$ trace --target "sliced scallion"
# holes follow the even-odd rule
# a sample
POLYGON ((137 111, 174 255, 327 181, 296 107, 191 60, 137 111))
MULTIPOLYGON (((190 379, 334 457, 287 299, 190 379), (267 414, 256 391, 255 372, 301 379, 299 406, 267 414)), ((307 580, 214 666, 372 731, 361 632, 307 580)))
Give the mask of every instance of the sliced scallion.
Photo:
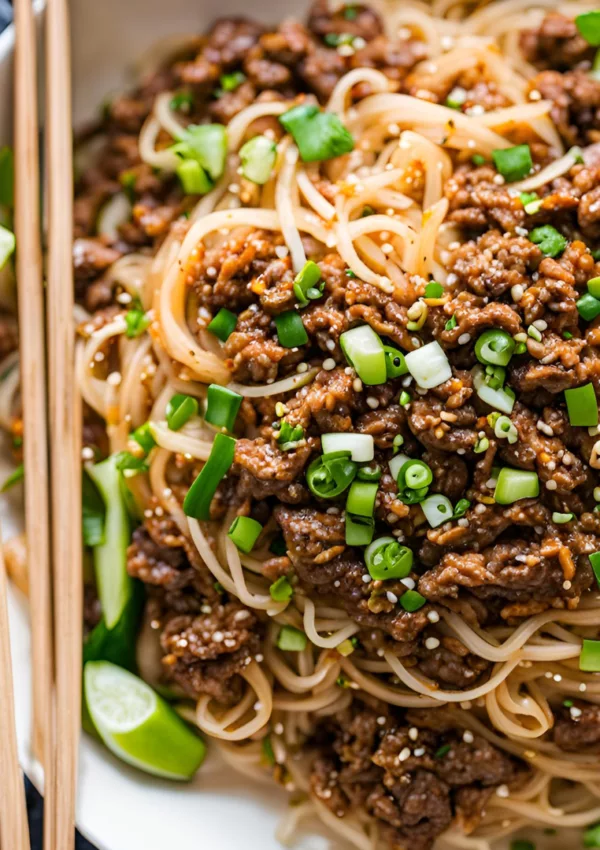
POLYGON ((289 310, 274 317, 278 338, 281 345, 286 348, 294 348, 302 346, 308 342, 308 336, 304 327, 300 314, 293 310, 289 310))
POLYGON ((551 225, 543 225, 531 231, 528 238, 534 243, 539 245, 540 249, 545 256, 556 257, 562 254, 567 244, 567 239, 551 225))
POLYGON ((350 152, 354 149, 354 140, 337 115, 329 112, 322 112, 319 107, 313 104, 304 104, 292 108, 279 117, 280 122, 286 131, 291 134, 299 150, 301 159, 306 162, 328 160, 350 152))
POLYGON ((512 412, 515 401, 515 393, 508 387, 493 389, 486 381, 486 377, 485 372, 481 366, 478 366, 473 369, 473 383, 478 396, 484 402, 494 408, 504 413, 509 414, 512 412))
POLYGON ((494 494, 496 502, 504 505, 511 504, 519 500, 529 498, 534 498, 538 496, 540 488, 538 476, 536 472, 505 467, 500 470, 497 480, 497 483, 494 494))
POLYGON ((269 180, 276 160, 277 152, 276 143, 262 134, 251 139, 243 145, 239 152, 241 164, 241 171, 243 176, 257 185, 263 185, 269 180))
POLYGON ((365 562, 370 575, 374 580, 401 579, 407 577, 412 569, 413 559, 413 553, 411 549, 400 544, 393 536, 379 537, 367 547, 364 554, 365 562))
POLYGON ((417 591, 409 589, 403 593, 399 600, 402 607, 408 612, 415 612, 424 606, 427 600, 417 591))
POLYGON ((430 526, 434 529, 453 518, 453 507, 448 497, 441 494, 432 494, 421 502, 421 507, 430 526))
POLYGON ((309 260, 297 275, 294 281, 293 288, 294 293, 301 307, 306 307, 311 299, 308 294, 311 290, 315 289, 322 277, 320 267, 314 262, 309 260))
POLYGON ((237 316, 233 313, 225 308, 221 308, 211 321, 207 326, 207 330, 219 338, 224 343, 233 332, 237 324, 237 316))
POLYGON ((564 391, 570 425, 576 426, 591 427, 597 426, 599 422, 598 409, 598 403, 592 382, 579 387, 568 389, 564 391))
POLYGON ((348 511, 346 511, 345 518, 345 543, 351 546, 366 546, 372 542, 375 524, 373 517, 354 516, 348 511))
POLYGON ((600 640, 584 639, 583 642, 580 657, 580 670, 587 672, 600 672, 600 640))
POLYGON ((217 427, 224 428, 230 432, 233 428, 242 400, 242 396, 232 391, 225 387, 215 384, 210 384, 207 390, 207 402, 205 416, 205 421, 217 427))
POLYGON ((168 403, 166 409, 166 419, 169 429, 175 431, 179 430, 194 416, 198 414, 198 403, 197 399, 191 396, 183 394, 174 394, 168 403))
POLYGON ((437 387, 452 377, 452 370, 446 354, 436 340, 408 353, 405 357, 407 368, 419 386, 426 389, 437 387))
POLYGON ((517 443, 518 435, 517 428, 507 416, 501 415, 495 420, 494 430, 495 436, 499 439, 506 439, 511 444, 517 443))
POLYGON ((321 442, 324 454, 336 452, 350 452, 351 461, 362 463, 371 461, 374 457, 374 441, 371 435, 348 432, 330 433, 321 435, 321 442))
POLYGON ((403 353, 394 347, 385 345, 384 348, 386 367, 386 373, 388 378, 394 378, 402 376, 408 372, 408 368, 406 364, 405 358, 403 353))
POLYGON ((516 345, 515 341, 507 332, 500 329, 490 329, 481 334, 478 338, 475 345, 475 353, 479 361, 484 364, 496 365, 504 367, 507 366, 513 354, 516 345))
POLYGON ((228 532, 228 536, 239 550, 247 554, 251 552, 262 531, 262 525, 257 521, 250 517, 244 516, 237 516, 231 525, 228 532))
POLYGON ((383 344, 378 336, 369 325, 363 325, 344 332, 340 337, 340 344, 343 352, 349 364, 353 367, 364 384, 369 385, 376 385, 385 383, 387 375, 385 353, 383 344))
POLYGON ((277 645, 279 649, 286 651, 301 651, 305 649, 308 642, 305 633, 291 626, 283 625, 280 630, 277 639, 277 645))
POLYGON ((271 598, 275 601, 280 602, 289 600, 293 594, 293 587, 285 576, 282 576, 269 586, 269 591, 271 598))
POLYGON ((497 149, 492 152, 492 158, 497 169, 507 182, 513 182, 522 179, 530 173, 533 167, 533 163, 530 148, 528 144, 523 144, 504 149, 497 149))
POLYGON ((5 227, 0 225, 0 270, 5 266, 9 258, 14 252, 16 244, 14 233, 5 227))
POLYGON ((374 513, 376 499, 378 487, 377 483, 356 480, 351 484, 346 505, 346 510, 352 514, 364 517, 372 517, 374 513))
POLYGON ((183 503, 183 509, 185 514, 194 518, 205 521, 210 519, 210 507, 212 499, 220 482, 227 473, 233 462, 235 450, 235 439, 219 432, 215 437, 209 457, 187 494, 183 503))

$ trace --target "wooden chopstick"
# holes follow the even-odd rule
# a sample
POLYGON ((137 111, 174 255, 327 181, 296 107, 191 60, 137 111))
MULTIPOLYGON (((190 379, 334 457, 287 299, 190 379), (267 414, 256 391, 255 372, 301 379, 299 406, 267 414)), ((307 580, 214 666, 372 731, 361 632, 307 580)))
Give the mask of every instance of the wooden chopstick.
POLYGON ((0 795, 0 846, 16 850, 29 850, 29 835, 23 779, 19 765, 16 735, 13 686, 7 600, 7 581, 4 560, 0 544, 0 694, 2 694, 3 708, 0 712, 0 775, 2 779, 2 791, 0 795))
MULTIPOLYGON (((17 242, 16 272, 18 288, 21 388, 23 409, 25 485, 25 519, 28 559, 32 640, 33 754, 44 767, 46 788, 52 789, 52 747, 51 734, 53 669, 48 482, 44 298, 40 220, 39 146, 38 141, 36 43, 35 21, 30 0, 15 0, 14 6, 16 35, 14 107, 15 123, 15 230, 17 242)), ((47 847, 53 846, 47 837, 47 847)))
POLYGON ((54 752, 55 789, 53 810, 49 813, 54 822, 54 849, 71 850, 74 846, 75 803, 81 707, 82 618, 81 467, 81 409, 76 384, 74 357, 72 246, 72 208, 73 202, 70 49, 67 0, 48 0, 46 12, 46 111, 48 222, 48 252, 47 269, 50 461, 52 497, 51 503, 55 630, 55 684, 56 732, 54 752))

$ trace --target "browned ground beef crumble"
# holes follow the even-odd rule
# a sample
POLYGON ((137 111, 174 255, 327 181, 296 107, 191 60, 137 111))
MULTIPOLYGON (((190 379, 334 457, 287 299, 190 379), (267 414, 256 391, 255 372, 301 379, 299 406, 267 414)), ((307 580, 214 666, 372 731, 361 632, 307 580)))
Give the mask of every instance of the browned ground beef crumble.
MULTIPOLYGON (((195 302, 211 317, 223 306, 238 313, 238 325, 224 347, 234 380, 258 384, 291 375, 301 361, 317 366, 330 359, 308 386, 286 396, 284 421, 304 427, 306 442, 295 450, 283 452, 274 438, 275 399, 243 402, 239 421, 253 436, 237 439, 234 465, 212 504, 215 519, 230 505, 282 530, 286 552, 265 563, 266 577, 288 576, 300 592, 336 600, 360 625, 358 653, 387 648, 444 688, 461 689, 485 680, 491 666, 438 628, 435 607, 446 606, 477 627, 520 623, 520 618, 551 608, 574 608, 594 580, 587 555, 600 549, 600 517, 593 509, 590 457, 596 437, 568 423, 562 391, 590 382, 600 392, 600 319, 583 323, 575 305, 589 278, 600 274, 592 252, 600 245, 600 82, 587 74, 594 54, 568 19, 551 12, 537 29, 521 34, 523 55, 539 72, 529 83, 534 96, 553 100, 553 117, 565 143, 585 146, 582 163, 540 190, 541 208, 528 217, 518 196, 496 181, 496 169, 459 158, 446 188, 450 221, 461 227, 464 241, 448 253, 448 302, 431 308, 420 339, 440 341, 452 365, 452 379, 434 389, 416 392, 407 407, 398 404, 402 378, 364 390, 349 372, 338 341, 342 332, 363 322, 406 352, 414 348, 406 310, 423 291, 424 280, 409 277, 404 303, 359 279, 348 278, 342 258, 305 239, 306 254, 320 264, 325 295, 301 313, 310 342, 296 351, 280 347, 272 318, 295 305, 290 257, 280 255, 281 237, 248 228, 236 230, 225 244, 200 255, 193 283, 195 302), (365 581, 363 555, 344 543, 343 499, 319 503, 306 486, 305 472, 325 432, 352 430, 374 436, 377 462, 387 471, 394 437, 402 434, 406 454, 424 459, 435 475, 431 491, 472 502, 465 516, 432 530, 424 523, 420 506, 402 504, 390 473, 382 475, 376 511, 380 531, 395 534, 416 552, 413 579, 428 604, 412 614, 389 600, 386 590, 400 598, 407 588, 400 581, 365 581), (513 445, 496 438, 471 381, 475 338, 488 327, 522 334, 535 320, 546 324, 541 342, 528 336, 526 352, 511 359, 506 380, 519 398, 512 415, 520 439, 513 445), (541 496, 504 507, 495 503, 489 481, 498 462, 539 473, 541 496), (549 259, 528 238, 529 228, 552 223, 570 240, 561 256, 549 259), (559 526, 551 521, 552 512, 574 512, 573 520, 559 526), (485 453, 474 452, 482 433, 490 442, 485 453), (438 639, 435 650, 425 646, 429 637, 438 639)), ((399 90, 440 103, 457 84, 468 92, 462 111, 502 108, 507 102, 479 67, 443 84, 413 71, 427 51, 417 37, 390 41, 377 14, 359 3, 351 20, 317 0, 305 25, 288 21, 272 32, 243 18, 221 19, 188 55, 144 81, 136 93, 113 100, 101 125, 108 141, 97 164, 79 177, 75 212, 74 264, 78 296, 102 325, 117 309, 118 288, 103 275, 116 258, 134 250, 152 254, 172 226, 183 228, 194 199, 183 196, 174 177, 161 177, 140 161, 136 138, 158 92, 171 89, 192 95, 187 120, 228 122, 241 108, 258 100, 310 98, 324 102, 344 72, 364 65, 382 70, 399 90), (133 202, 132 217, 113 240, 94 236, 98 209, 125 184, 133 202), (358 35, 365 43, 348 57, 326 44, 333 33, 358 35), (238 89, 215 96, 221 74, 236 71, 246 75, 238 89)), ((339 817, 360 803, 378 821, 390 847, 425 850, 455 817, 468 832, 478 824, 490 793, 500 785, 517 786, 527 772, 521 763, 445 719, 445 711, 403 711, 355 703, 346 713, 323 722, 311 746, 314 753, 311 782, 315 795, 339 817), (406 746, 411 757, 397 760, 406 746)), ((223 591, 171 518, 153 516, 135 531, 128 555, 128 572, 145 583, 149 609, 161 634, 165 679, 193 698, 207 693, 225 704, 240 698, 241 672, 259 650, 262 618, 223 591)), ((568 753, 600 747, 599 707, 579 700, 570 709, 556 705, 551 740, 568 753)), ((177 456, 171 488, 182 499, 194 476, 194 466, 177 456)), ((86 443, 103 450, 106 438, 91 414, 86 417, 86 443)), ((283 132, 275 118, 256 121, 247 134, 283 132)), ((531 142, 536 169, 550 162, 547 145, 531 142)), ((16 345, 12 327, 1 324, 0 347, 4 353, 16 345)), ((253 204, 253 186, 240 180, 240 202, 253 204)), ((417 176, 408 191, 418 201, 423 187, 417 176)), ((87 606, 91 625, 99 618, 92 598, 87 606)), ((331 184, 317 186, 331 200, 331 184)), ((369 94, 362 83, 353 95, 369 94)))

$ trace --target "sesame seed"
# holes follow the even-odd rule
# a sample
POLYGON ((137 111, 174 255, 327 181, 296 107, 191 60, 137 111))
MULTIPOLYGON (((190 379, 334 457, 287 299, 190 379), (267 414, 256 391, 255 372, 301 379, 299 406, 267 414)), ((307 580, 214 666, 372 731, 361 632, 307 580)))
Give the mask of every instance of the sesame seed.
POLYGON ((327 349, 330 351, 334 350, 336 345, 335 341, 332 339, 328 339, 325 344, 327 349))
POLYGON ((553 679, 554 681, 558 683, 562 681, 562 676, 559 674, 554 674, 553 679))
POLYGON ((330 371, 334 369, 336 364, 334 359, 332 358, 327 358, 327 359, 323 361, 322 366, 323 370, 330 371))
POLYGON ((386 591, 386 596, 389 602, 395 605, 398 601, 398 597, 391 591, 386 591))
POLYGON ((417 727, 411 727, 408 732, 408 736, 410 740, 415 741, 418 739, 419 731, 417 727))
POLYGON ((468 333, 464 333, 459 336, 458 341, 459 345, 464 345, 471 341, 471 335, 468 333))
POLYGON ((376 398, 372 396, 367 396, 366 401, 367 405, 372 409, 377 409, 379 406, 379 400, 376 398))
POLYGON ((519 302, 522 298, 524 294, 524 287, 520 284, 516 284, 511 287, 511 295, 514 302, 519 302))
POLYGON ((425 748, 423 747, 418 747, 420 748, 416 748, 413 752, 414 757, 420 757, 424 755, 425 753, 425 748))
POLYGON ((581 692, 585 692, 587 690, 587 686, 586 683, 580 683, 579 687, 579 691, 581 692))
POLYGON ((94 450, 90 447, 84 447, 81 452, 81 456, 83 460, 93 460, 94 458, 94 450))
POLYGON ((383 253, 387 255, 392 253, 394 249, 392 244, 388 242, 386 242, 381 245, 381 249, 383 253))
POLYGON ((296 370, 299 373, 303 373, 307 371, 308 369, 308 364, 304 362, 302 362, 297 365, 296 370))
POLYGON ((534 89, 529 92, 529 99, 533 101, 538 101, 542 99, 542 97, 541 93, 537 90, 534 89))
POLYGON ((549 490, 553 491, 557 489, 558 485, 556 481, 552 479, 551 479, 547 481, 545 487, 549 490))
POLYGON ((377 718, 377 723, 380 725, 385 725, 386 719, 386 717, 382 715, 377 718))
POLYGON ((433 610, 428 612, 427 617, 427 618, 431 623, 435 623, 439 622, 440 618, 440 617, 437 611, 433 610))
POLYGON ((289 248, 286 246, 276 246, 275 251, 276 254, 278 258, 282 259, 288 256, 289 252, 289 248))
POLYGON ((474 509, 474 512, 479 515, 480 515, 486 512, 486 506, 483 504, 477 504, 474 509))
POLYGON ((224 641, 224 637, 223 633, 219 631, 215 631, 212 636, 212 640, 216 643, 220 643, 224 641))
POLYGON ((411 590, 415 588, 415 582, 412 578, 408 577, 400 580, 402 584, 406 587, 411 590))
POLYGON ((470 730, 466 730, 463 735, 463 740, 464 742, 469 744, 473 743, 474 739, 474 735, 473 734, 470 730))
POLYGON ((425 640, 425 647, 429 650, 433 650, 439 647, 440 641, 434 637, 430 637, 425 640))
POLYGON ((400 762, 406 761, 411 756, 411 752, 409 748, 405 746, 401 751, 398 758, 400 762))
POLYGON ((567 590, 571 589, 572 585, 571 581, 567 580, 565 580, 562 585, 563 589, 567 590))
POLYGON ((362 382, 360 378, 355 378, 352 385, 355 392, 361 392, 363 387, 362 382))
POLYGON ((371 579, 371 576, 368 574, 363 574, 362 579, 363 583, 367 584, 370 583, 371 579))
POLYGON ((466 518, 460 518, 457 524, 461 527, 465 528, 469 527, 469 520, 466 518))
POLYGON ((496 793, 498 797, 504 798, 508 798, 509 796, 509 790, 508 785, 504 784, 499 786, 496 790, 496 793))
POLYGON ((578 719, 582 714, 582 710, 576 706, 572 706, 570 709, 570 714, 573 719, 578 719))
POLYGON ((276 723, 274 727, 274 731, 276 735, 282 735, 284 731, 284 727, 282 723, 281 722, 277 723, 276 723))

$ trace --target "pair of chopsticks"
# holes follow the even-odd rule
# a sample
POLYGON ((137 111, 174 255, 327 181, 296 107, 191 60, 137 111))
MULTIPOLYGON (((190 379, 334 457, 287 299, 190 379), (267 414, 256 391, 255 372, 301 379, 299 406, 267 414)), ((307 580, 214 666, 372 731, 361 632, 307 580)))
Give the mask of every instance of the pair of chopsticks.
MULTIPOLYGON (((25 517, 28 557, 32 637, 33 753, 44 769, 44 849, 73 849, 78 742, 81 710, 81 636, 82 602, 80 507, 80 473, 81 417, 74 368, 72 245, 72 149, 69 34, 67 0, 47 0, 45 23, 46 74, 45 103, 47 233, 46 298, 42 270, 37 89, 36 26, 30 0, 15 0, 15 230, 17 242, 16 270, 19 301, 21 392, 23 411, 25 485, 25 517)), ((23 848, 26 827, 6 820, 2 811, 3 847, 23 848)), ((2 775, 20 783, 15 745, 9 744, 11 773, 6 762, 2 775)), ((0 643, 8 647, 6 617, 2 617, 0 643)), ((5 716, 7 741, 14 738, 14 723, 5 716)), ((14 799, 22 799, 22 786, 10 789, 14 799)))

